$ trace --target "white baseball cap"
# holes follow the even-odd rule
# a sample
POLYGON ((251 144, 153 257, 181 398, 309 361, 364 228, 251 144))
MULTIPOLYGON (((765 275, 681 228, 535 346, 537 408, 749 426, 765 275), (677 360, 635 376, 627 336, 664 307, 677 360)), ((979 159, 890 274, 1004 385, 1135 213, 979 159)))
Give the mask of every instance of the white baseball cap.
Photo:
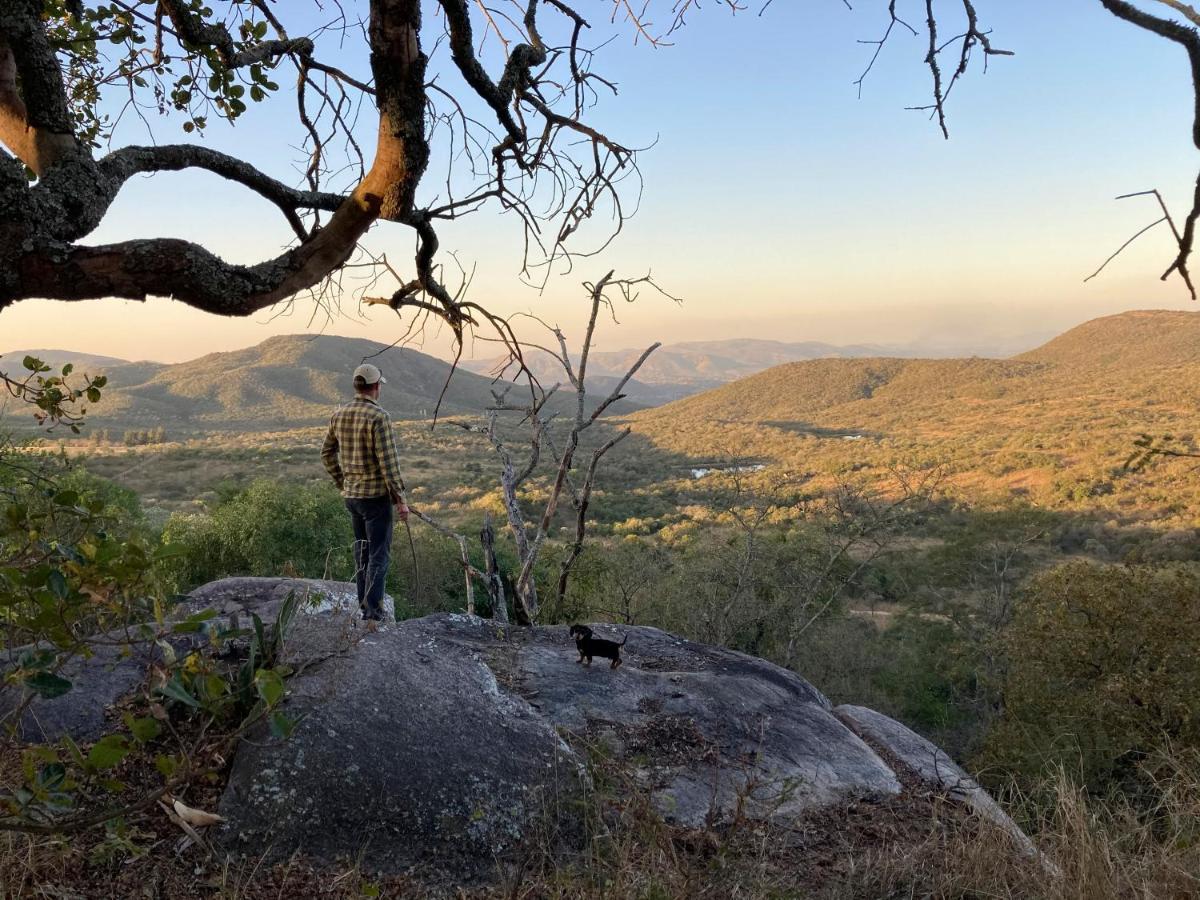
POLYGON ((365 363, 358 366, 354 371, 353 376, 356 380, 361 377, 366 385, 370 386, 379 383, 387 384, 387 380, 378 368, 371 364, 365 363))

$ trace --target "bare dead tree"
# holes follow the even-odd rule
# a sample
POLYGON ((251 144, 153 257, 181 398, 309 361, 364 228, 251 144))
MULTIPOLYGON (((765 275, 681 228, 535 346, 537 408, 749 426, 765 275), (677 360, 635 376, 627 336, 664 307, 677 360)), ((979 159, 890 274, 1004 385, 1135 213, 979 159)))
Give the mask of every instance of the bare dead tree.
MULTIPOLYGON (((1150 4, 1165 6, 1186 20, 1187 24, 1166 16, 1155 15, 1126 0, 1098 0, 1106 9, 1119 18, 1181 46, 1187 53, 1194 95, 1193 132, 1192 137, 1194 146, 1200 150, 1200 34, 1196 30, 1200 23, 1200 11, 1182 0, 1147 0, 1150 4)), ((1119 199, 1153 193, 1158 199, 1164 217, 1153 224, 1167 221, 1173 233, 1177 247, 1176 257, 1160 277, 1164 281, 1177 272, 1185 284, 1193 300, 1198 297, 1189 270, 1189 263, 1194 246, 1196 222, 1200 215, 1200 176, 1198 176, 1191 207, 1180 232, 1157 190, 1124 195, 1119 199)), ((1137 233, 1101 266, 1101 270, 1129 244, 1152 226, 1148 226, 1137 233)))
POLYGON ((574 536, 560 565, 557 590, 560 601, 566 593, 572 568, 584 546, 587 530, 587 515, 599 463, 608 452, 631 433, 626 427, 594 449, 579 481, 575 475, 581 439, 614 404, 624 398, 626 385, 660 344, 656 342, 646 349, 607 395, 593 407, 588 406, 587 369, 601 310, 612 308, 613 295, 632 303, 643 285, 665 294, 649 276, 633 279, 615 278, 612 270, 595 283, 585 283, 590 302, 590 313, 577 362, 572 357, 565 334, 559 327, 546 325, 556 343, 556 348, 524 343, 525 348, 535 347, 558 361, 573 393, 571 418, 559 428, 566 431, 561 448, 554 434, 558 417, 547 401, 559 395, 560 384, 556 384, 525 405, 511 403, 508 399, 510 388, 494 391, 495 402, 484 425, 458 423, 461 427, 485 436, 501 460, 500 485, 507 521, 516 546, 520 569, 514 580, 515 602, 522 620, 535 622, 540 606, 534 568, 549 536, 564 493, 575 513, 574 536), (555 462, 549 494, 533 525, 527 518, 520 500, 520 491, 547 452, 555 462), (530 430, 529 451, 519 468, 514 453, 497 428, 501 413, 518 413, 530 430))
POLYGON ((509 620, 506 595, 494 552, 494 534, 490 514, 485 517, 485 523, 479 534, 485 562, 485 569, 481 570, 471 563, 467 537, 440 522, 428 513, 410 506, 410 512, 419 520, 441 535, 454 541, 459 549, 459 556, 465 583, 466 611, 467 615, 477 615, 473 580, 481 581, 488 593, 493 620, 506 624, 509 620))

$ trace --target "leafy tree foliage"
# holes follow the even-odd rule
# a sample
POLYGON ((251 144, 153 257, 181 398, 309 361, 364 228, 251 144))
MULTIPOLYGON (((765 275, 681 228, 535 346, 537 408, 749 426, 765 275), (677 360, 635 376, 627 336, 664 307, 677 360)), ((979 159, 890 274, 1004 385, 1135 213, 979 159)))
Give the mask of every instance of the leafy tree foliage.
POLYGON ((1035 578, 1024 594, 1003 640, 1008 669, 1003 686, 1004 714, 989 742, 987 759, 1028 775, 1058 764, 1076 772, 1090 788, 1099 789, 1132 777, 1140 763, 1159 749, 1200 747, 1200 657, 1195 650, 1200 637, 1200 571, 1191 566, 1109 566, 1075 561, 1035 578))
POLYGON ((172 515, 163 530, 163 541, 174 549, 164 562, 165 572, 184 590, 221 577, 251 573, 259 576, 287 574, 302 577, 345 579, 353 575, 351 552, 353 538, 343 504, 336 491, 327 485, 311 486, 261 480, 236 493, 209 513, 172 515))

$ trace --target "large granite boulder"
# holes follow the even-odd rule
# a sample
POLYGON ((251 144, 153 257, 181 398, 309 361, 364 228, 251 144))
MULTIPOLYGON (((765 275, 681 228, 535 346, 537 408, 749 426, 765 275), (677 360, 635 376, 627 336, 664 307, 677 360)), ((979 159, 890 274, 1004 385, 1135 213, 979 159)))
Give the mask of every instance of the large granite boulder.
MULTIPOLYGON (((995 803, 935 746, 888 717, 860 707, 837 707, 796 674, 744 654, 690 642, 653 628, 596 625, 597 636, 626 639, 620 668, 581 665, 566 627, 519 628, 461 615, 439 615, 387 625, 374 634, 361 627, 351 584, 298 579, 234 578, 202 586, 173 611, 180 618, 211 608, 219 625, 247 625, 252 613, 271 623, 289 594, 300 595, 300 613, 287 636, 283 653, 296 674, 288 680, 283 709, 297 724, 289 739, 273 739, 264 723, 245 737, 235 755, 219 810, 227 819, 215 839, 227 854, 281 859, 299 853, 315 863, 353 860, 369 870, 455 883, 492 876, 527 845, 569 847, 580 844, 594 767, 610 759, 668 822, 684 829, 718 827, 745 818, 771 822, 800 833, 847 812, 905 807, 909 796, 941 795, 1008 831, 1028 848, 1027 839, 995 803)), ((30 741, 66 735, 89 741, 114 726, 105 709, 140 687, 161 648, 140 642, 128 653, 111 646, 68 667, 77 689, 53 700, 36 699, 25 711, 19 732, 30 741)), ((202 631, 169 637, 177 653, 210 640, 202 631)), ((0 696, 0 715, 21 698, 12 690, 0 696)))
MULTIPOLYGON (((112 642, 98 643, 89 656, 76 656, 68 660, 58 674, 72 683, 72 688, 62 695, 50 699, 35 695, 28 699, 24 689, 14 685, 0 687, 0 719, 4 719, 23 705, 20 717, 15 724, 17 738, 31 743, 56 741, 66 734, 78 741, 93 740, 114 729, 108 713, 111 706, 137 688, 145 680, 150 664, 162 659, 162 650, 152 641, 139 640, 125 646, 125 635, 114 634, 106 636, 112 642)), ((15 666, 22 653, 31 648, 21 647, 0 665, 4 669, 15 666)), ((187 636, 179 644, 193 640, 195 636, 187 636)))
POLYGON ((272 740, 264 728, 249 736, 236 755, 220 811, 228 820, 220 840, 227 852, 283 858, 297 852, 322 863, 352 858, 371 871, 438 873, 458 881, 495 874, 497 862, 513 856, 530 836, 569 841, 578 831, 579 798, 587 794, 589 764, 600 754, 616 758, 667 821, 685 828, 720 826, 738 816, 790 825, 815 810, 900 794, 903 786, 886 747, 877 750, 840 719, 824 696, 801 678, 764 660, 687 641, 653 628, 595 626, 599 635, 627 638, 622 667, 582 666, 565 627, 519 628, 461 615, 439 615, 399 623, 333 653, 313 633, 325 628, 319 616, 304 621, 291 648, 296 664, 315 647, 326 656, 290 682, 284 710, 301 721, 289 740, 272 740))
POLYGON ((402 623, 374 633, 362 633, 354 646, 343 649, 340 627, 331 641, 320 640, 316 621, 302 623, 287 651, 304 672, 289 681, 285 711, 300 720, 289 740, 272 740, 265 727, 240 745, 219 811, 229 819, 222 839, 227 850, 285 859, 296 850, 321 863, 353 857, 372 870, 434 869, 467 880, 494 871, 497 857, 516 847, 532 825, 576 798, 587 777, 581 761, 549 722, 519 696, 503 688, 485 658, 486 649, 504 641, 504 633, 478 619, 445 617, 402 623), (307 659, 314 650, 324 657, 314 666, 307 659))
MULTIPOLYGON (((276 618, 280 607, 290 594, 295 593, 301 598, 300 611, 310 614, 337 611, 352 613, 358 610, 356 590, 354 583, 317 579, 270 577, 231 577, 209 583, 190 591, 178 609, 178 614, 184 616, 206 609, 212 609, 222 616, 241 616, 244 620, 252 611, 268 624, 276 618)), ((394 617, 394 601, 390 595, 384 594, 383 609, 385 618, 390 619, 394 617)))

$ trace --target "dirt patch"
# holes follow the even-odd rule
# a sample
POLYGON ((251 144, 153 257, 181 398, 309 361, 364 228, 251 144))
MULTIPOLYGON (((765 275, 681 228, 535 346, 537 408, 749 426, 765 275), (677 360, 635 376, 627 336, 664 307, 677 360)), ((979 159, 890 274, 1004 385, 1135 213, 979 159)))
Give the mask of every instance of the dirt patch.
POLYGON ((702 659, 695 657, 688 658, 659 656, 655 657, 642 657, 633 652, 629 652, 630 660, 636 660, 636 666, 641 669, 649 671, 668 672, 699 672, 709 668, 702 659))

